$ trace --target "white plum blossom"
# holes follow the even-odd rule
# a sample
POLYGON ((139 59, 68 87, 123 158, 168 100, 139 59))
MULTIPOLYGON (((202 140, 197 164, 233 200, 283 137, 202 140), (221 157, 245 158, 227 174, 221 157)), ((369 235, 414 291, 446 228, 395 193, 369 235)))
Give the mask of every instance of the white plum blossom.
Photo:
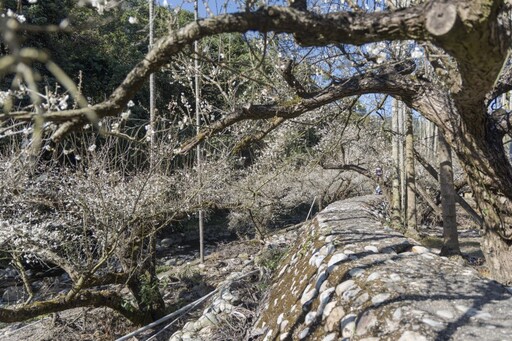
POLYGON ((99 14, 103 14, 105 10, 107 10, 118 4, 119 2, 115 0, 80 0, 78 5, 84 5, 89 4, 97 10, 99 14))
POLYGON ((417 58, 422 58, 424 55, 422 49, 418 47, 415 47, 412 52, 411 55, 411 57, 416 59, 417 58))
POLYGON ((23 15, 16 15, 16 19, 21 23, 24 23, 26 21, 26 17, 23 15))
POLYGON ((0 105, 4 105, 5 101, 10 95, 10 91, 0 91, 0 105))
MULTIPOLYGON (((10 9, 8 9, 6 13, 8 17, 11 17, 16 19, 19 23, 23 23, 26 22, 26 18, 24 15, 15 13, 15 12, 10 9)), ((2 14, 2 17, 5 17, 5 14, 2 14)))
POLYGON ((377 55, 377 59, 376 59, 378 64, 380 64, 384 62, 386 60, 387 56, 385 52, 382 52, 377 55))
POLYGON ((138 23, 138 19, 135 17, 131 16, 128 18, 128 22, 131 24, 136 24, 138 23))
POLYGON ((58 106, 60 110, 66 110, 68 107, 68 103, 67 101, 69 97, 69 95, 65 95, 64 97, 60 99, 58 106))
POLYGON ((59 27, 62 29, 64 29, 68 27, 70 23, 68 19, 66 19, 68 18, 64 19, 60 22, 59 27))
POLYGON ((121 117, 123 120, 127 120, 129 117, 131 113, 131 111, 129 110, 126 111, 121 113, 121 117))

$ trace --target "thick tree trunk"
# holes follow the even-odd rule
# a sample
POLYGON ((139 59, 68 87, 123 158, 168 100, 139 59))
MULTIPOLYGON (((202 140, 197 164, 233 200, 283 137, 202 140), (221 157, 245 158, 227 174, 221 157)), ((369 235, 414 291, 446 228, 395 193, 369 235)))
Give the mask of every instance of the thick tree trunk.
MULTIPOLYGON (((484 219, 484 233, 482 241, 481 248, 487 263, 491 276, 496 280, 505 284, 512 284, 512 242, 510 232, 512 209, 510 206, 511 199, 506 197, 503 190, 496 187, 490 187, 482 178, 474 177, 474 173, 479 171, 475 168, 481 166, 476 163, 465 167, 469 175, 469 181, 473 190, 475 199, 484 219)), ((508 196, 512 193, 509 187, 508 196)), ((505 158, 501 162, 507 162, 505 158)))
POLYGON ((159 289, 159 281, 156 275, 156 246, 151 244, 153 238, 147 237, 142 241, 138 240, 128 243, 121 253, 121 261, 124 271, 131 274, 130 278, 127 282, 127 286, 133 295, 139 309, 140 315, 144 317, 142 323, 150 323, 165 315, 165 303, 159 289))
POLYGON ((399 171, 399 143, 400 139, 399 136, 398 123, 399 121, 397 104, 398 104, 397 100, 393 98, 392 125, 392 152, 393 162, 392 183, 392 187, 391 218, 392 226, 395 228, 400 228, 402 224, 401 223, 401 214, 400 216, 401 208, 400 186, 399 171))
MULTIPOLYGON (((508 284, 512 283, 512 168, 508 161, 502 141, 503 135, 487 117, 487 124, 482 128, 480 123, 471 121, 461 122, 455 131, 451 132, 451 144, 458 156, 467 175, 468 182, 473 190, 474 197, 484 220, 484 230, 483 241, 481 246, 489 268, 491 276, 498 281, 508 284)), ((449 129, 444 132, 450 134, 449 129)))
POLYGON ((413 126, 412 111, 404 106, 405 126, 405 166, 407 190, 407 205, 406 214, 407 228, 408 232, 413 233, 417 232, 417 219, 416 196, 415 165, 414 167, 414 145, 413 126))
POLYGON ((158 287, 158 279, 151 275, 150 271, 149 271, 133 278, 128 282, 128 287, 134 296, 140 311, 144 319, 141 323, 149 323, 154 321, 165 315, 165 302, 164 302, 158 287))
POLYGON ((444 137, 442 133, 438 134, 439 160, 439 180, 441 193, 441 197, 443 225, 443 245, 441 249, 441 255, 446 256, 453 255, 457 255, 461 253, 459 245, 456 217, 455 199, 456 195, 454 185, 451 149, 444 137))
POLYGON ((486 229, 482 242, 481 247, 484 254, 492 278, 500 282, 508 285, 512 284, 512 242, 503 238, 497 233, 495 229, 490 229, 486 229))
POLYGON ((399 161, 400 183, 400 192, 401 214, 401 218, 405 226, 407 223, 407 175, 406 175, 404 143, 405 129, 404 104, 398 100, 397 104, 398 118, 399 144, 399 161))

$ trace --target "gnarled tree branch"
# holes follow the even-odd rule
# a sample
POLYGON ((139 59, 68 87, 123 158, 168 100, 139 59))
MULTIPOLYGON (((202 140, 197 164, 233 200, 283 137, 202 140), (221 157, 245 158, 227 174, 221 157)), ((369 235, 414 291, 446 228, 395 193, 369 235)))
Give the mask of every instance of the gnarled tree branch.
POLYGON ((143 314, 135 309, 131 310, 125 307, 123 298, 116 291, 91 291, 85 290, 71 300, 65 301, 65 295, 60 295, 54 299, 43 301, 34 302, 29 304, 12 308, 0 308, 0 322, 9 323, 23 321, 43 315, 80 307, 108 307, 120 313, 125 317, 134 323, 138 324, 145 319, 143 314))
POLYGON ((303 98, 305 97, 307 93, 305 89, 302 85, 296 78, 293 73, 294 62, 292 59, 288 59, 290 60, 287 60, 282 73, 283 77, 286 82, 295 92, 299 97, 303 98))
POLYGON ((390 202, 391 197, 390 194, 390 184, 367 169, 358 165, 352 164, 331 164, 321 161, 321 168, 326 169, 351 171, 352 171, 362 175, 368 178, 376 183, 380 186, 382 191, 388 202, 390 202))
MULTIPOLYGON (((158 71, 170 58, 197 40, 222 33, 242 33, 252 30, 263 32, 290 33, 300 35, 302 44, 324 45, 330 43, 360 44, 391 39, 428 39, 429 35, 424 26, 424 4, 404 10, 386 13, 357 13, 343 12, 321 15, 286 7, 261 7, 256 11, 222 15, 191 23, 177 31, 173 31, 167 36, 155 43, 153 49, 132 70, 106 101, 87 108, 59 111, 49 111, 38 116, 45 121, 59 124, 74 121, 63 126, 53 138, 58 139, 67 132, 87 123, 92 111, 97 118, 119 115, 126 106, 128 102, 142 86, 151 73, 158 71), (314 41, 308 41, 307 37, 315 37, 314 41)), ((35 117, 35 113, 23 111, 0 114, 0 120, 14 119, 24 121, 32 121, 35 117)))
POLYGON ((415 82, 403 76, 413 72, 416 65, 410 61, 398 64, 386 65, 363 74, 335 82, 328 87, 317 92, 311 93, 305 98, 294 101, 290 103, 253 105, 246 106, 213 123, 207 128, 183 144, 180 149, 180 153, 185 153, 207 138, 240 121, 266 119, 277 117, 288 119, 297 117, 305 113, 346 97, 363 94, 376 92, 389 94, 404 99, 410 102, 417 92, 411 85, 415 82))
POLYGON ((247 135, 240 141, 237 144, 233 149, 231 154, 235 154, 241 151, 249 146, 249 145, 261 140, 264 138, 271 132, 280 126, 286 119, 282 117, 277 117, 272 119, 269 125, 264 129, 257 132, 251 135, 247 135))

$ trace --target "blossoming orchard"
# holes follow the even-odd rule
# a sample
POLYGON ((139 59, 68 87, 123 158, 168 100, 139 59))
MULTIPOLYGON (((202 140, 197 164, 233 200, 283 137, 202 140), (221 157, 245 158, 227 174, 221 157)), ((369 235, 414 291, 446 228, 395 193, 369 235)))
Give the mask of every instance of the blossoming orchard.
MULTIPOLYGON (((208 263, 199 264, 199 254, 211 262, 214 246, 251 240, 263 248, 274 235, 303 222, 335 201, 371 193, 386 202, 381 224, 418 241, 426 231, 440 225, 439 254, 468 261, 459 241, 458 229, 471 228, 479 235, 478 258, 488 277, 505 285, 512 285, 512 178, 510 121, 512 78, 510 57, 512 1, 504 0, 316 0, 213 1, 91 0, 68 1, 9 0, 0 2, 0 76, 0 278, 6 282, 0 285, 0 327, 80 308, 108 308, 125 327, 115 331, 114 323, 100 337, 112 339, 155 321, 192 302, 192 298, 171 288, 179 282, 190 291, 194 280, 207 288, 208 263), (191 259, 178 267, 172 259, 191 249, 191 259), (189 274, 196 265, 198 274, 189 274)), ((274 259, 258 262, 262 275, 271 280, 274 259)), ((256 320, 256 311, 246 323, 244 331, 256 320)), ((257 294, 264 298, 265 284, 257 294)))

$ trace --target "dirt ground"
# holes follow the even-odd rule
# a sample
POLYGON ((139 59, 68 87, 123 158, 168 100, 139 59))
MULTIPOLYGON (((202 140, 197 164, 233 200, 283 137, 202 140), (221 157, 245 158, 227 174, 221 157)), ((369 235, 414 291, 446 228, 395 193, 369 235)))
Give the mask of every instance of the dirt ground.
MULTIPOLYGON (((471 218, 469 214, 458 205, 457 206, 457 218, 459 242, 463 260, 461 263, 468 265, 476 269, 483 277, 489 277, 489 272, 482 252, 480 248, 481 234, 481 229, 471 218)), ((432 249, 433 252, 439 254, 443 241, 443 230, 442 226, 423 226, 420 230, 420 235, 423 237, 418 241, 425 246, 432 249)), ((464 199, 476 210, 476 203, 470 198, 466 198, 464 199)))

